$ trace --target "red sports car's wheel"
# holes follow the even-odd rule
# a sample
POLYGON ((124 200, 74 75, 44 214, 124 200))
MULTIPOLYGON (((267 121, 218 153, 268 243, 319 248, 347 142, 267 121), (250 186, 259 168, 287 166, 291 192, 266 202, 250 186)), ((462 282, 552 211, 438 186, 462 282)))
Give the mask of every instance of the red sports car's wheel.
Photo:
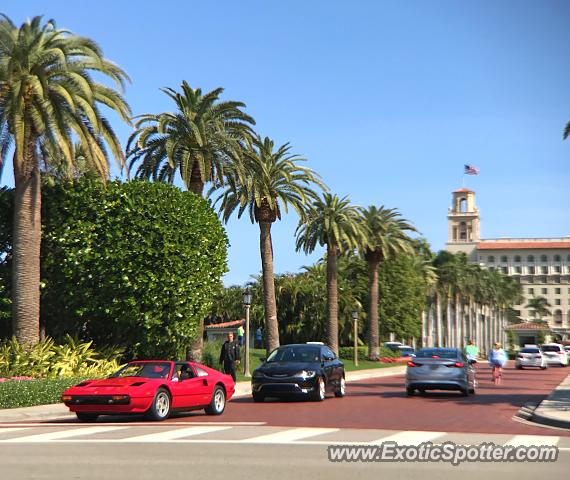
POLYGON ((163 388, 159 388, 149 409, 147 412, 147 417, 152 420, 157 421, 161 421, 167 419, 170 414, 171 402, 170 396, 168 392, 163 388))
POLYGON ((95 422, 97 419, 99 415, 94 413, 79 412, 75 412, 77 417, 80 422, 95 422))
POLYGON ((214 390, 211 402, 209 406, 205 408, 205 412, 210 415, 218 415, 222 414, 225 408, 226 400, 226 395, 224 389, 219 385, 217 385, 214 390))

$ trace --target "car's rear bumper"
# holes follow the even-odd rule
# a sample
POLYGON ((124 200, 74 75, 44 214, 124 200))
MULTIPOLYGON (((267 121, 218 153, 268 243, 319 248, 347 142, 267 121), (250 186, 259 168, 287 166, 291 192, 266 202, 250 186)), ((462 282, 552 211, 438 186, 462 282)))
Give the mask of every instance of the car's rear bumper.
POLYGON ((433 380, 406 380, 406 388, 410 388, 428 390, 465 390, 469 388, 466 381, 455 381, 433 380))
POLYGON ((529 367, 539 367, 541 368, 547 366, 547 362, 543 362, 539 360, 537 361, 531 361, 525 360, 527 361, 516 361, 515 364, 516 366, 529 367))

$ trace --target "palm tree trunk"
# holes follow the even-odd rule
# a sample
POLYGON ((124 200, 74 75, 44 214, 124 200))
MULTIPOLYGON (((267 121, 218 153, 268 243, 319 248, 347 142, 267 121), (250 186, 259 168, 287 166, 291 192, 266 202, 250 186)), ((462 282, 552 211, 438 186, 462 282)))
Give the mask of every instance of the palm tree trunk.
POLYGON ((445 346, 449 348, 453 346, 453 336, 454 332, 452 324, 452 319, 451 310, 452 304, 451 299, 451 295, 448 294, 446 298, 446 324, 447 328, 446 335, 446 342, 445 346))
POLYGON ((260 247, 262 267, 263 290, 265 317, 265 325, 267 334, 266 349, 267 355, 280 345, 279 336, 275 290, 273 266, 273 256, 271 236, 271 222, 259 222, 260 232, 260 247))
POLYGON ((377 359, 379 355, 379 336, 378 313, 379 289, 378 269, 379 265, 379 259, 375 258, 368 259, 369 273, 369 313, 368 324, 368 357, 373 360, 377 359))
POLYGON ((442 347, 442 315, 441 302, 440 293, 436 291, 436 347, 442 347))
MULTIPOLYGON (((187 185, 188 190, 200 196, 204 195, 203 194, 204 185, 198 163, 194 162, 191 173, 188 186, 187 185)), ((202 331, 203 329, 203 321, 202 323, 202 331)))
POLYGON ((338 297, 337 274, 337 249, 334 245, 327 248, 327 313, 328 319, 327 326, 327 343, 336 355, 338 355, 338 297))
POLYGON ((13 333, 19 343, 36 344, 39 340, 40 294, 40 256, 41 234, 41 178, 35 151, 36 138, 30 138, 26 147, 26 152, 22 168, 18 169, 15 161, 15 182, 13 244, 13 258, 12 281, 13 291, 12 302, 13 333))

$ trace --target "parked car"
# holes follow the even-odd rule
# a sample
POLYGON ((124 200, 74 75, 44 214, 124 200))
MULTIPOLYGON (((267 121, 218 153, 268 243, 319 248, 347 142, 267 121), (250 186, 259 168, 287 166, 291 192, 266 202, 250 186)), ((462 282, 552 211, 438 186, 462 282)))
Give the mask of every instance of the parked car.
POLYGON ((106 379, 84 381, 64 391, 61 399, 69 409, 76 414, 80 421, 94 421, 101 415, 145 414, 149 419, 158 421, 167 419, 171 412, 204 409, 207 414, 216 415, 223 413, 226 403, 234 394, 235 386, 232 377, 203 365, 191 362, 157 361, 132 361, 106 379))
POLYGON ((329 347, 323 344, 311 342, 305 344, 294 344, 281 346, 271 352, 267 359, 252 373, 252 395, 255 402, 262 402, 267 397, 302 396, 318 401, 324 400, 327 392, 331 392, 337 397, 344 397, 346 388, 344 364, 340 361, 329 347))
POLYGON ((401 342, 394 342, 390 341, 388 342, 384 342, 384 347, 388 348, 395 351, 399 349, 397 348, 403 345, 401 342))
POLYGON ((546 357, 537 346, 526 346, 520 350, 516 357, 515 366, 518 370, 526 367, 538 367, 542 369, 546 369, 548 365, 546 357))
POLYGON ((396 348, 400 351, 401 357, 411 357, 415 355, 415 351, 412 346, 401 345, 396 348))
POLYGON ((408 362, 406 373, 406 393, 410 396, 414 394, 417 389, 421 394, 428 390, 460 390, 465 397, 475 392, 476 386, 475 371, 472 365, 474 361, 468 359, 461 350, 452 348, 424 348, 417 351, 415 357, 408 362))
POLYGON ((564 347, 565 352, 566 350, 567 356, 570 356, 570 345, 567 345, 565 346, 564 347))
POLYGON ((561 344, 553 343, 549 343, 547 344, 543 344, 541 349, 546 358, 548 365, 553 364, 558 365, 562 367, 566 367, 569 361, 568 356, 564 348, 561 344))

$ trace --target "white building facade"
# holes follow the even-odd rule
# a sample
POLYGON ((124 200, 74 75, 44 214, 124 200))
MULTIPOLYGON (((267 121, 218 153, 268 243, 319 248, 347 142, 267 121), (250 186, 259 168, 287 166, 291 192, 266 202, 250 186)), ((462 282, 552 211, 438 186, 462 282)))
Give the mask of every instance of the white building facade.
POLYGON ((551 331, 557 335, 560 340, 570 339, 570 237, 556 238, 518 238, 480 239, 480 215, 475 204, 475 191, 463 188, 453 192, 452 206, 448 213, 448 241, 445 249, 453 253, 462 252, 467 254, 469 260, 491 270, 496 270, 517 280, 521 285, 524 299, 514 307, 518 316, 525 321, 533 322, 532 310, 525 308, 531 298, 540 297, 546 298, 550 306, 551 315, 542 318, 548 322, 551 331))

